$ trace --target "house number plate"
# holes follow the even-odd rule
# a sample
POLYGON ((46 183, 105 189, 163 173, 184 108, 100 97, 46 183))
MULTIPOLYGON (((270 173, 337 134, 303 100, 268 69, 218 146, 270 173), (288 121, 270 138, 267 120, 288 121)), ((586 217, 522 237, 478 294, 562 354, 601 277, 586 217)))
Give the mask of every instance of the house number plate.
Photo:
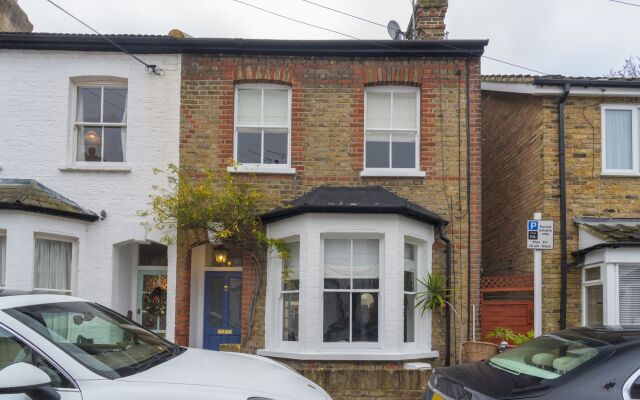
POLYGON ((218 329, 217 332, 220 335, 231 335, 233 334, 232 329, 218 329))

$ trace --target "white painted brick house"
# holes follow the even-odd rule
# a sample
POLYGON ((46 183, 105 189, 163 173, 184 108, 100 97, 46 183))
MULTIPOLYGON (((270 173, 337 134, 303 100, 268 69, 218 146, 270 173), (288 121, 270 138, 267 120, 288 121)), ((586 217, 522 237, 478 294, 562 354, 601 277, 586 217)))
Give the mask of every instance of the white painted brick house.
MULTIPOLYGON (((152 173, 154 168, 166 168, 168 163, 179 163, 180 54, 141 55, 145 62, 162 68, 162 75, 149 74, 141 63, 122 53, 106 51, 82 51, 79 45, 73 51, 9 49, 0 45, 0 189, 11 186, 11 179, 33 180, 77 204, 83 209, 103 217, 93 221, 56 214, 55 207, 42 207, 39 212, 19 207, 20 202, 0 196, 0 229, 0 284, 11 289, 34 289, 70 293, 111 307, 124 314, 128 313, 148 327, 163 332, 171 339, 174 331, 175 247, 159 246, 159 233, 146 233, 136 212, 146 208, 153 185, 163 185, 166 177, 152 173), (168 295, 166 318, 145 313, 143 297, 156 287, 162 287, 168 295)), ((13 187, 41 187, 30 181, 13 181, 13 187)))

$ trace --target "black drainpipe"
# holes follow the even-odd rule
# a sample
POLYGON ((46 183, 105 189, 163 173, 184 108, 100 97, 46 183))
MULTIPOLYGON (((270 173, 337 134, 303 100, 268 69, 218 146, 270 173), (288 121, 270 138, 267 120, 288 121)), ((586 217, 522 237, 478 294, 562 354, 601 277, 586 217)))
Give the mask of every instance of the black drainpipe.
POLYGON ((565 83, 564 87, 564 91, 558 103, 558 123, 559 127, 558 136, 559 160, 559 179, 560 201, 560 223, 561 245, 561 256, 560 265, 561 269, 560 306, 560 329, 566 329, 567 303, 567 289, 568 271, 567 248, 567 227, 566 220, 567 212, 566 189, 565 143, 565 105, 570 93, 571 83, 565 83))
MULTIPOLYGON (((449 294, 451 287, 452 260, 451 255, 451 240, 446 236, 445 231, 446 223, 442 222, 439 226, 439 237, 446 245, 446 259, 445 272, 447 292, 449 294)), ((451 345, 451 312, 450 307, 446 307, 445 312, 445 366, 451 366, 451 355, 450 351, 451 345)))

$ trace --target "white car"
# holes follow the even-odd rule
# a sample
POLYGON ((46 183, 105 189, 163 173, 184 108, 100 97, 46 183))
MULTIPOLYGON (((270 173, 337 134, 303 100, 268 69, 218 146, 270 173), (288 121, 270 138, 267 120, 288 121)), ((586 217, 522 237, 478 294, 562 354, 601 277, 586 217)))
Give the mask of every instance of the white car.
POLYGON ((330 400, 330 396, 320 387, 288 367, 270 359, 246 354, 220 352, 180 347, 169 342, 105 307, 70 296, 10 292, 0 290, 0 399, 65 400, 174 400, 178 399, 209 400, 330 400))

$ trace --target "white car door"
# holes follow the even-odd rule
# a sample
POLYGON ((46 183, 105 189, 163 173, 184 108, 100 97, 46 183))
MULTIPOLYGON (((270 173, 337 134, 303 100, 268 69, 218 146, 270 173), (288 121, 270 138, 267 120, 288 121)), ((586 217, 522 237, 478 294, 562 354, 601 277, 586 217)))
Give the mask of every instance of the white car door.
MULTIPOLYGON (((0 370, 14 363, 23 362, 34 365, 47 374, 50 378, 52 383, 52 387, 60 394, 61 400, 81 400, 82 396, 75 383, 72 379, 51 361, 24 341, 0 325, 0 370)), ((5 394, 0 396, 0 400, 34 400, 23 394, 5 394)))

